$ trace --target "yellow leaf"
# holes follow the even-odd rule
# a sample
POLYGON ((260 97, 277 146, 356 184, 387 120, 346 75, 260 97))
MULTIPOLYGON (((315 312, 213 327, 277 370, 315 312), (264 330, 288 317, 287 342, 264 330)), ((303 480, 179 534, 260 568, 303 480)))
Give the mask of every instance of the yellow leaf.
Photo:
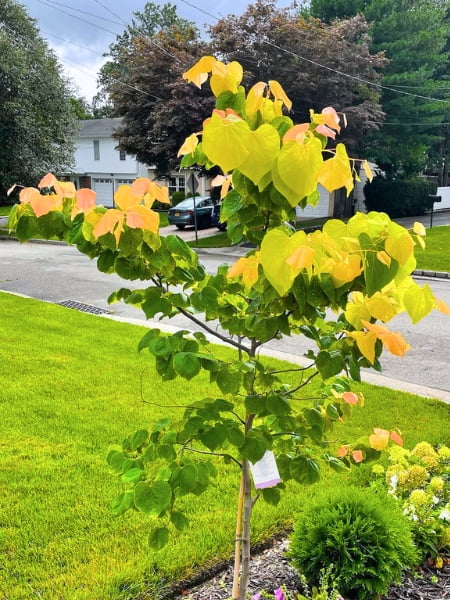
POLYGON ((299 246, 294 250, 293 254, 286 259, 286 263, 291 266, 294 272, 298 273, 304 269, 311 267, 314 261, 315 253, 314 249, 310 247, 305 245, 306 246, 299 246))
POLYGON ((378 251, 376 255, 378 260, 380 262, 388 267, 390 267, 392 261, 390 256, 384 251, 378 251))
POLYGON ((187 154, 193 154, 199 142, 197 135, 193 133, 185 139, 183 144, 177 153, 177 157, 183 156, 187 154))
POLYGON ((201 88, 201 86, 207 79, 209 73, 213 70, 214 66, 217 62, 215 58, 211 56, 204 56, 192 67, 187 72, 183 73, 183 79, 190 82, 194 83, 197 87, 201 88))
POLYGON ((296 206, 302 198, 307 197, 317 189, 317 178, 322 166, 323 161, 322 154, 322 146, 320 140, 314 137, 310 137, 305 143, 300 144, 294 141, 289 141, 282 147, 274 164, 272 173, 274 185, 287 199, 291 206, 296 206))
POLYGON ((354 186, 352 172, 349 159, 344 144, 338 144, 336 148, 336 153, 334 157, 325 161, 319 174, 318 181, 330 192, 331 192, 342 187, 346 187, 348 197, 354 186))
POLYGON ((424 226, 421 222, 415 222, 413 226, 413 231, 416 235, 421 236, 426 236, 426 230, 424 226))
POLYGON ((413 255, 414 246, 414 242, 410 234, 406 230, 405 232, 388 237, 385 242, 385 249, 387 253, 397 261, 400 265, 404 265, 409 258, 413 255))
POLYGON ((241 172, 257 185, 267 172, 271 170, 280 148, 280 138, 276 129, 271 125, 267 124, 263 124, 255 131, 249 131, 247 135, 243 136, 242 140, 245 145, 248 154, 246 158, 238 167, 241 172))
POLYGON ((129 207, 125 212, 126 216, 126 224, 132 228, 138 228, 148 230, 154 233, 158 233, 160 219, 159 214, 147 207, 142 205, 129 207))
POLYGON ((131 190, 134 195, 138 197, 144 196, 151 188, 152 183, 149 179, 144 177, 140 177, 133 181, 131 185, 131 190))
POLYGON ((58 184, 60 189, 58 193, 61 193, 62 196, 66 198, 75 198, 76 194, 76 189, 74 183, 69 181, 65 182, 58 181, 58 184))
POLYGON ((359 329, 362 327, 362 320, 370 320, 371 316, 372 316, 366 304, 366 301, 363 295, 359 292, 354 292, 351 296, 351 300, 347 304, 345 311, 345 316, 348 322, 356 328, 359 329))
POLYGON ((245 160, 248 156, 249 152, 244 142, 250 130, 248 124, 241 120, 222 118, 216 111, 204 127, 203 134, 203 150, 208 157, 210 161, 218 165, 225 173, 239 167, 245 160))
POLYGON ((383 430, 384 429, 375 428, 374 433, 369 436, 369 442, 371 447, 376 450, 380 451, 384 449, 388 446, 390 436, 389 431, 383 430))
POLYGON ((385 322, 390 320, 394 317, 397 312, 395 308, 389 298, 385 295, 379 292, 378 292, 366 300, 366 306, 371 316, 378 320, 385 322))
POLYGON ((362 165, 366 176, 369 181, 370 182, 371 182, 373 178, 373 174, 369 164, 368 161, 363 161, 362 165))
POLYGON ((298 272, 288 264, 287 260, 294 252, 298 245, 305 245, 307 238, 306 234, 302 231, 297 232, 291 236, 278 229, 274 229, 267 232, 261 244, 260 257, 260 261, 267 279, 276 290, 280 296, 286 295, 290 288, 298 272))
POLYGON ((419 285, 411 279, 407 285, 403 286, 403 303, 405 308, 413 323, 416 323, 431 312, 435 307, 436 300, 432 291, 428 285, 421 286, 419 285))
POLYGON ((123 211, 132 206, 139 204, 139 198, 133 193, 130 185, 120 185, 114 195, 114 200, 116 205, 123 211))
POLYGON ((276 100, 280 100, 287 108, 290 111, 292 107, 292 102, 287 96, 284 90, 281 85, 276 81, 272 80, 268 82, 270 91, 276 100))
POLYGON ((222 92, 229 91, 234 94, 238 92, 238 87, 242 79, 243 74, 243 70, 241 65, 235 61, 232 62, 227 65, 217 60, 212 70, 212 74, 210 82, 211 90, 217 98, 222 92))
POLYGON ((361 257, 358 255, 347 255, 344 260, 335 263, 330 273, 335 286, 339 287, 357 278, 361 273, 363 268, 362 267, 361 257))
POLYGON ((374 363, 375 359, 375 346, 377 339, 377 335, 373 332, 355 331, 353 332, 348 332, 347 335, 355 340, 358 348, 362 355, 372 364, 374 363))
POLYGON ((247 117, 252 118, 262 107, 264 103, 264 93, 267 86, 264 82, 258 82, 248 92, 246 100, 245 109, 247 117))

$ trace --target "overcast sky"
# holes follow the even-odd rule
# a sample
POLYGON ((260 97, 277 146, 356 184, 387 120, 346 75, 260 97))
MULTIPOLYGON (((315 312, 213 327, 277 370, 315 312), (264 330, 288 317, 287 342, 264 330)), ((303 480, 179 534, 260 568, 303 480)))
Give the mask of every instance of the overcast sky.
MULTIPOLYGON (((109 44, 115 40, 116 35, 122 33, 126 25, 130 22, 133 12, 142 11, 147 1, 143 0, 18 0, 25 7, 29 16, 36 19, 42 36, 47 40, 49 45, 56 53, 65 72, 77 86, 80 94, 90 102, 96 91, 97 72, 105 60, 101 55, 108 51, 109 44)), ((237 0, 170 0, 176 6, 179 15, 195 22, 202 32, 204 24, 213 24, 216 19, 231 13, 239 15, 243 13, 250 2, 237 0)), ((278 7, 290 6, 292 0, 277 0, 278 7)))

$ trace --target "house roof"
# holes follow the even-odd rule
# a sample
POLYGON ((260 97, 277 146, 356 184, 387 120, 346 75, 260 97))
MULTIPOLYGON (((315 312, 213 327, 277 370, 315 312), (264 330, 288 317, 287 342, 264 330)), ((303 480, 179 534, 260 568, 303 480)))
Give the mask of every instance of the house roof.
POLYGON ((80 120, 80 126, 79 137, 111 137, 113 133, 120 125, 122 121, 121 117, 117 118, 92 119, 88 120, 80 120))

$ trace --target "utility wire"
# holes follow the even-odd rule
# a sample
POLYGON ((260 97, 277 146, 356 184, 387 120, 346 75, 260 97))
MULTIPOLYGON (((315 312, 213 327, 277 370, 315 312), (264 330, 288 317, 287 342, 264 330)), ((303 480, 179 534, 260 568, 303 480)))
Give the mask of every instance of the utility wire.
POLYGON ((46 0, 46 2, 42 2, 42 0, 37 0, 42 3, 56 5, 66 8, 72 11, 92 17, 103 21, 107 21, 113 24, 118 25, 123 24, 104 17, 101 17, 93 13, 87 12, 80 9, 75 8, 69 5, 59 2, 55 0, 46 0))

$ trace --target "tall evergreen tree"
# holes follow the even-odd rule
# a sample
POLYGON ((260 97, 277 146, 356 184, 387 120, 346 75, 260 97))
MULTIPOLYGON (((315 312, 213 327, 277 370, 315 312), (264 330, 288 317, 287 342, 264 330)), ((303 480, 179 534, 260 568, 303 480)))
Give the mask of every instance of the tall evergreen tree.
POLYGON ((448 63, 449 51, 447 44, 449 23, 447 0, 355 0, 349 3, 338 0, 312 0, 310 14, 328 20, 348 16, 350 11, 362 12, 371 25, 373 53, 383 51, 390 62, 383 73, 382 106, 386 116, 383 127, 369 137, 367 150, 382 168, 391 173, 403 172, 408 174, 420 172, 433 160, 433 147, 440 141, 442 129, 439 125, 447 116, 449 103, 440 101, 450 95, 442 91, 440 80, 448 63))
POLYGON ((77 125, 75 111, 71 102, 72 90, 61 74, 61 69, 55 56, 41 37, 33 19, 28 16, 23 6, 12 0, 1 0, 0 9, 0 200, 5 200, 7 189, 14 183, 33 185, 47 170, 60 174, 70 168, 73 155, 73 142, 77 125))

